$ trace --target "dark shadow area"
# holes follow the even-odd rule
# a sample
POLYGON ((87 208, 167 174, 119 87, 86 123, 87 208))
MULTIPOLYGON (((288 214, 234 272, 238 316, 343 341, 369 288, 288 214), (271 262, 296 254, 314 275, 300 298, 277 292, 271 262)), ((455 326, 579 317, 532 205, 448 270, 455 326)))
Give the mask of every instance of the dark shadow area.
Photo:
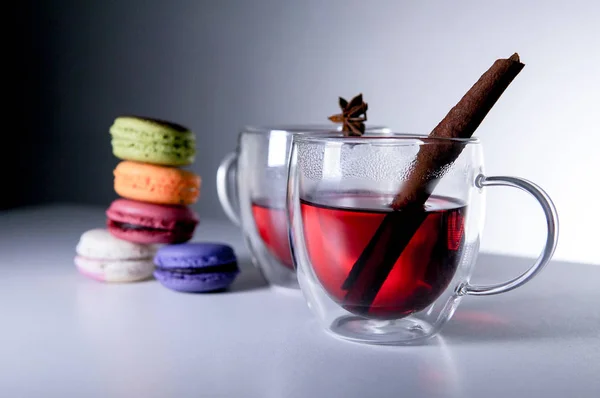
POLYGON ((529 295, 521 295, 493 304, 493 297, 487 298, 470 297, 463 301, 452 319, 442 330, 442 334, 450 343, 472 343, 529 340, 545 339, 588 338, 598 337, 600 333, 600 314, 596 309, 599 294, 594 297, 587 295, 561 297, 558 302, 550 297, 533 297, 529 295), (586 308, 590 309, 585 317, 580 316, 586 308))
POLYGON ((251 290, 268 288, 268 284, 258 269, 253 265, 251 259, 248 257, 238 259, 238 263, 241 271, 237 278, 227 291, 232 293, 251 290))
POLYGON ((38 49, 39 45, 39 31, 34 20, 33 1, 24 1, 20 2, 9 2, 8 20, 18 21, 18 30, 13 32, 4 40, 10 61, 3 64, 6 71, 3 82, 3 95, 8 101, 4 100, 3 119, 2 156, 0 156, 0 167, 3 171, 3 188, 0 197, 0 210, 34 202, 34 198, 30 194, 29 188, 35 163, 38 144, 36 130, 37 126, 36 117, 41 107, 40 88, 42 66, 38 49))
MULTIPOLYGON (((473 343, 545 339, 584 338, 596 337, 600 335, 600 313, 597 309, 600 298, 600 290, 597 286, 597 266, 556 261, 552 261, 541 273, 528 283, 512 291, 492 296, 482 297, 468 296, 463 299, 454 316, 441 332, 448 342, 457 343, 473 343)), ((474 284, 493 284, 508 281, 528 269, 535 260, 525 258, 488 254, 482 254, 478 259, 474 275, 470 282, 474 284)))

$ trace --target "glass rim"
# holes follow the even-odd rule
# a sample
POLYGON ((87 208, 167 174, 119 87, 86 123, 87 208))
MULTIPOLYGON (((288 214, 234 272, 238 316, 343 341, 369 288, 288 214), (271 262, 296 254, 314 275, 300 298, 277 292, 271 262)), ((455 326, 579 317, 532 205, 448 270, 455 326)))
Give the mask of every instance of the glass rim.
MULTIPOLYGON (((342 127, 341 125, 330 124, 308 123, 306 124, 279 124, 260 126, 245 126, 241 129, 241 133, 260 134, 270 134, 274 133, 293 134, 328 134, 332 135, 341 131, 342 127)), ((366 125, 366 131, 375 134, 389 134, 390 128, 380 125, 366 125)))
POLYGON ((330 132, 333 134, 321 135, 306 135, 304 134, 293 137, 295 142, 313 143, 327 143, 356 144, 415 145, 421 145, 447 143, 462 144, 480 144, 481 140, 477 137, 463 138, 437 137, 433 137, 423 134, 415 134, 396 132, 376 133, 378 132, 368 132, 361 136, 345 136, 338 133, 340 132, 330 132))

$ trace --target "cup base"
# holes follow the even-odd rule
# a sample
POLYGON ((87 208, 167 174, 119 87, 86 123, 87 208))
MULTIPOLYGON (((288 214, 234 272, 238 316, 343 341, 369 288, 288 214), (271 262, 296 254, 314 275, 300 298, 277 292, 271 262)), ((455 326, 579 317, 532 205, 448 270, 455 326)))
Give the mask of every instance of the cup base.
POLYGON ((396 320, 381 320, 369 319, 353 315, 346 315, 340 317, 333 321, 328 331, 335 336, 343 339, 355 342, 380 345, 407 345, 420 343, 435 334, 434 328, 426 322, 421 320, 409 317, 396 320))
POLYGON ((266 268, 262 268, 263 275, 270 286, 282 291, 299 291, 300 289, 299 283, 296 274, 291 272, 280 273, 270 272, 266 268))
POLYGON ((271 284, 272 291, 273 290, 283 294, 287 294, 296 295, 300 293, 300 287, 297 281, 295 282, 291 282, 284 284, 271 284))

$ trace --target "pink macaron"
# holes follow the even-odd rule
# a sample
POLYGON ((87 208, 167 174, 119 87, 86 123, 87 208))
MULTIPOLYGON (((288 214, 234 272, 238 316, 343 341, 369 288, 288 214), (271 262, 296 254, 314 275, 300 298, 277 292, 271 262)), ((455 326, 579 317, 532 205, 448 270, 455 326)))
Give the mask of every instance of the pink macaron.
POLYGON ((124 199, 116 199, 106 211, 108 231, 114 236, 130 242, 146 244, 171 243, 182 243, 190 240, 199 221, 197 214, 187 206, 165 205, 160 205, 124 199))

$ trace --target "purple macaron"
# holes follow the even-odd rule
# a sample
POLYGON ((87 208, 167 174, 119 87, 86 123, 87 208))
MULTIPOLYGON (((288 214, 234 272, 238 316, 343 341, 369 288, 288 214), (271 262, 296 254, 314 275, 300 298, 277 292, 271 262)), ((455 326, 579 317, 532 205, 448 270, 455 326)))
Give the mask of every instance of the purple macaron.
POLYGON ((233 250, 230 246, 217 243, 186 243, 163 246, 159 249, 153 259, 156 266, 154 273, 155 278, 164 286, 175 291, 186 292, 208 292, 226 289, 235 279, 240 271, 237 263, 237 259, 233 250))

